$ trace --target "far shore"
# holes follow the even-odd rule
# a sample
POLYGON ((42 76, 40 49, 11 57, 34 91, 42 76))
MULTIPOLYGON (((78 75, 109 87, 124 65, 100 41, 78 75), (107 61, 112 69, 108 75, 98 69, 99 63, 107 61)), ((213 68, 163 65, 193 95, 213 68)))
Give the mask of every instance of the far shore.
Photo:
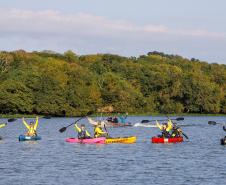
MULTIPOLYGON (((61 116, 41 115, 37 115, 31 114, 33 115, 19 114, 0 114, 0 118, 23 118, 21 117, 30 118, 35 118, 37 116, 41 118, 50 117, 50 118, 53 117, 65 118, 76 117, 82 117, 78 115, 68 116, 61 116)), ((179 114, 167 114, 167 116, 172 117, 190 116, 209 116, 207 117, 216 116, 226 116, 226 114, 210 114, 186 113, 183 113, 179 114)), ((158 116, 166 116, 166 114, 156 113, 148 113, 138 114, 135 113, 127 115, 132 117, 136 116, 153 117, 153 116, 157 117, 158 116)), ((103 113, 105 114, 94 114, 89 117, 102 117, 100 116, 106 117, 113 116, 126 115, 124 114, 114 114, 116 113, 109 114, 103 113)))

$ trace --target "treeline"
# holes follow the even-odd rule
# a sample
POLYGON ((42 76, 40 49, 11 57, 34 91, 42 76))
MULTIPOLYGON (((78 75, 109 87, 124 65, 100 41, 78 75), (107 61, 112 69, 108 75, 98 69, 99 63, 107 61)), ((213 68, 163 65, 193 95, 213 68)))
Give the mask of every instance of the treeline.
POLYGON ((21 50, 12 52, 0 52, 0 113, 5 114, 39 114, 61 116, 70 116, 79 115, 97 108, 110 105, 114 107, 115 112, 144 113, 226 113, 226 65, 210 64, 194 59, 189 60, 176 55, 168 55, 158 52, 150 52, 137 58, 135 57, 124 57, 116 55, 106 54, 87 55, 79 56, 71 51, 61 54, 48 51, 38 52, 27 52, 21 50))

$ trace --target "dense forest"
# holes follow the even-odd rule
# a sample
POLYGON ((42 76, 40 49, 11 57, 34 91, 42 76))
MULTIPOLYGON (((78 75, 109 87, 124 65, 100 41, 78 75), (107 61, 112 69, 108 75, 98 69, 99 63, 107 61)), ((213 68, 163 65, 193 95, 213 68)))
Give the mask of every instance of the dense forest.
POLYGON ((28 52, 21 50, 10 52, 0 52, 0 114, 36 114, 60 116, 71 116, 80 115, 91 110, 96 110, 97 108, 110 105, 114 107, 114 112, 145 113, 226 113, 226 65, 210 64, 194 59, 190 60, 177 55, 169 55, 158 52, 149 52, 148 54, 137 57, 125 57, 116 55, 106 54, 87 55, 79 56, 71 51, 61 54, 49 51, 37 52, 28 52))

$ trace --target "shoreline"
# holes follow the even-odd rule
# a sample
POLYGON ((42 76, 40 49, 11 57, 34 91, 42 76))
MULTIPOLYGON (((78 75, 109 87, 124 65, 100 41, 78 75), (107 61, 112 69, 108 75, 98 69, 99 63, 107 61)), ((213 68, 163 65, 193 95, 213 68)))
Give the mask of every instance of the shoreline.
MULTIPOLYGON (((58 118, 65 118, 78 117, 82 117, 80 116, 58 116, 42 115, 35 115, 17 114, 0 114, 0 118, 4 119, 5 118, 23 118, 21 117, 30 118, 35 118, 37 116, 40 118, 43 118, 47 116, 58 118)), ((182 113, 180 114, 167 114, 167 116, 171 117, 175 117, 175 116, 179 117, 184 116, 204 116, 213 117, 222 116, 226 116, 226 114, 206 114, 190 113, 182 113)), ((156 113, 145 113, 143 114, 130 114, 127 116, 133 117, 137 116, 142 117, 151 117, 156 116, 154 117, 161 116, 166 116, 166 114, 156 113)), ((117 116, 119 115, 114 113, 112 114, 94 114, 89 117, 99 117, 103 116, 104 117, 117 116)), ((124 114, 118 114, 121 115, 126 115, 124 114)))

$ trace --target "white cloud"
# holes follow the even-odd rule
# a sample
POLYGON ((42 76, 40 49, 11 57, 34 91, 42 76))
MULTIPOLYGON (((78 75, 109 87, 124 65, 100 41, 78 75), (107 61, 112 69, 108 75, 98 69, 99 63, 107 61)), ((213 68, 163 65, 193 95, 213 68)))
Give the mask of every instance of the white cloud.
MULTIPOLYGON (((164 25, 157 25, 151 24, 141 25, 131 22, 123 20, 112 20, 105 17, 84 13, 67 14, 52 10, 38 11, 33 11, 14 9, 6 10, 0 9, 0 50, 24 49, 31 50, 35 50, 50 49, 58 51, 63 51, 69 49, 73 49, 81 53, 87 53, 108 52, 129 55, 143 54, 147 51, 156 50, 174 52, 185 54, 185 55, 200 58, 192 53, 198 54, 199 49, 201 53, 213 51, 218 42, 226 42, 226 33, 212 32, 207 30, 197 29, 190 30, 184 29, 176 29, 168 27, 164 25), (211 42, 212 48, 207 48, 207 40, 211 42)), ((217 55, 222 50, 218 48, 217 55)))
POLYGON ((167 27, 163 25, 154 25, 150 24, 142 26, 126 21, 120 20, 111 20, 104 17, 84 13, 68 14, 61 13, 57 11, 50 10, 42 11, 33 11, 19 10, 16 9, 12 10, 0 10, 0 32, 17 33, 32 33, 61 34, 70 34, 74 35, 78 34, 89 35, 101 35, 109 37, 124 34, 146 34, 144 35, 153 34, 166 34, 186 36, 200 37, 217 38, 226 38, 226 33, 220 33, 210 32, 206 30, 175 30, 167 27))

